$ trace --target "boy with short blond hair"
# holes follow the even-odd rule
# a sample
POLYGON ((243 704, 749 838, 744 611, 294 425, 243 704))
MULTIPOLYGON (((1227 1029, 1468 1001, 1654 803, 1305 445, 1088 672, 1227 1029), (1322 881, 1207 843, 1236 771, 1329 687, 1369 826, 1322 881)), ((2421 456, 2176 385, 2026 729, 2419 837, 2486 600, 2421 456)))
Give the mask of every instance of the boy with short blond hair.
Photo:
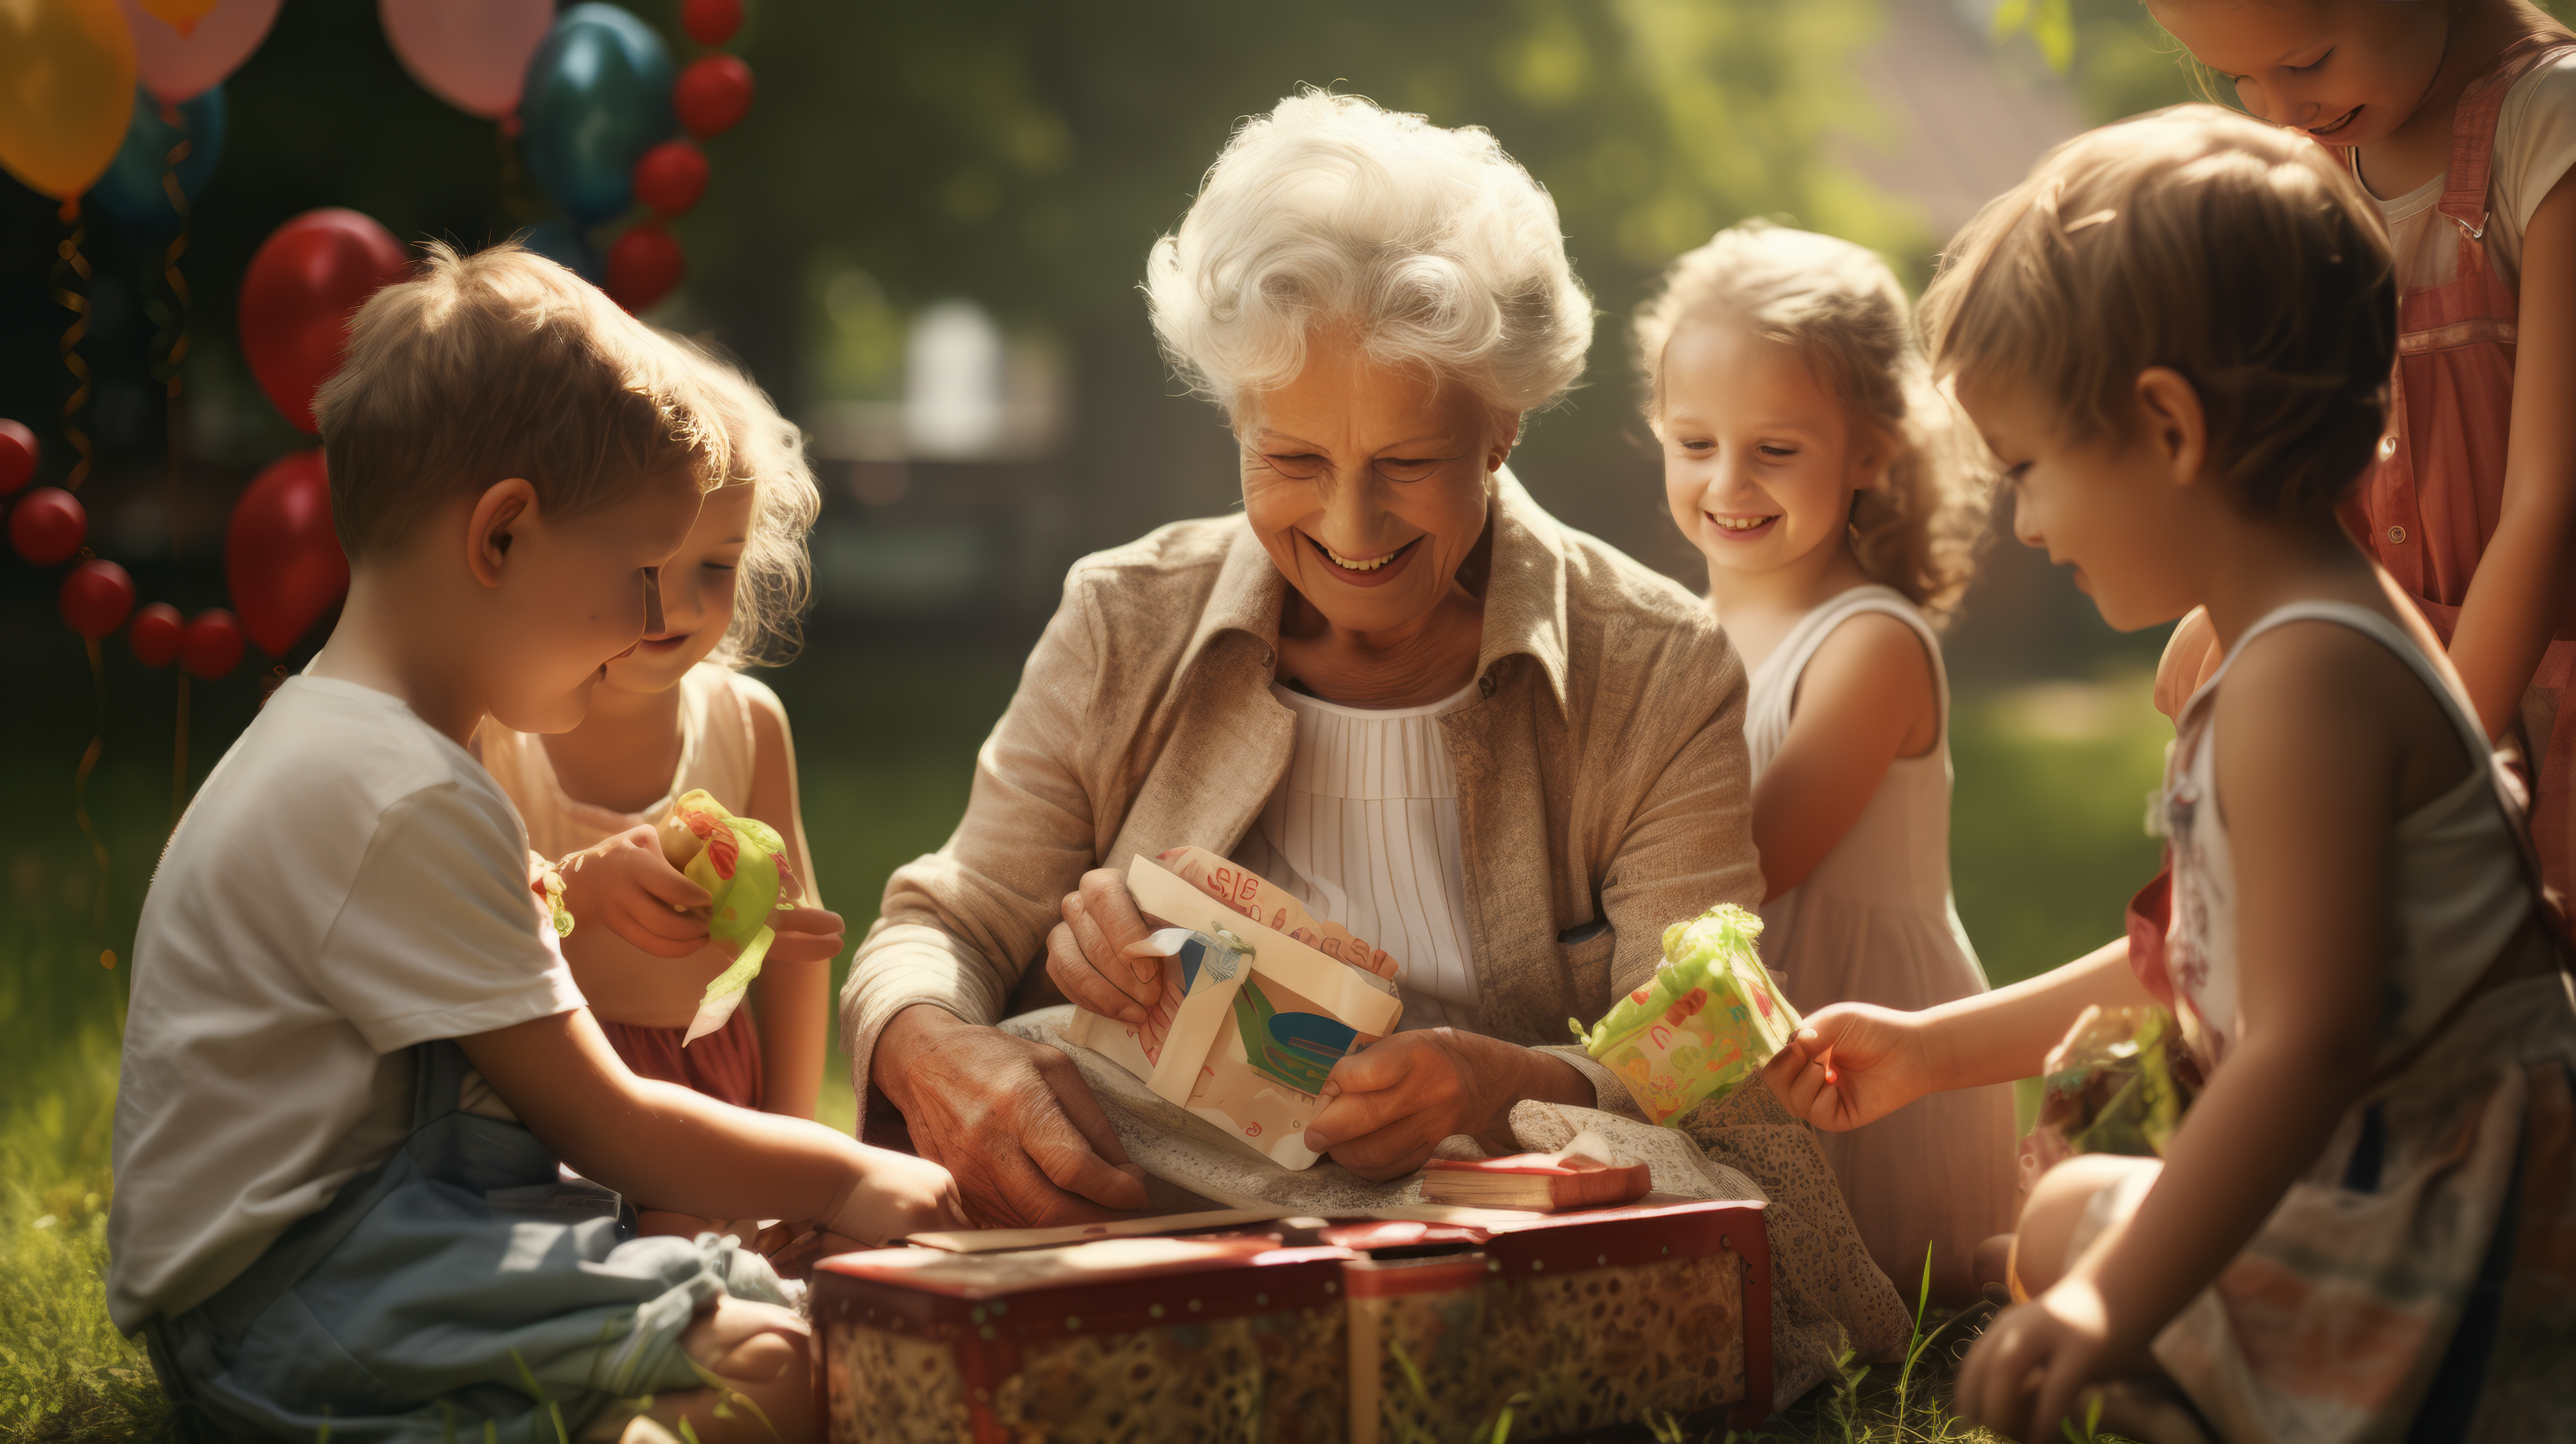
POLYGON ((530 888, 521 820, 463 744, 484 716, 529 732, 575 726, 603 667, 644 633, 654 568, 678 546, 725 458, 680 356, 568 271, 510 246, 464 258, 433 244, 417 277, 381 291, 354 318, 345 364, 317 399, 351 585, 341 620, 313 665, 281 687, 213 773, 171 839, 141 917, 117 1118, 109 1302, 119 1326, 145 1332, 172 1395, 217 1437, 553 1440, 559 1427, 613 1433, 627 1419, 612 1401, 658 1393, 653 1413, 702 1437, 820 1437, 807 1334, 765 1262, 720 1239, 631 1238, 608 1190, 639 1193, 704 1216, 818 1218, 835 1235, 877 1240, 961 1219, 945 1170, 795 1119, 746 1112, 627 1072, 586 1010, 530 888), (710 1376, 760 1406, 716 1416, 710 1376), (560 1181, 558 1159, 598 1186, 560 1181))

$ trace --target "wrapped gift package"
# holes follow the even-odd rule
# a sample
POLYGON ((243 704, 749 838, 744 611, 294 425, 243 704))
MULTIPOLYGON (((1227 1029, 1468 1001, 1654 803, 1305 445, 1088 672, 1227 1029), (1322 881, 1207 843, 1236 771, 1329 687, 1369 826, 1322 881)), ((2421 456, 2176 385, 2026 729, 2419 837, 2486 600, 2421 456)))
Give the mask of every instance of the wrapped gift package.
POLYGON ((1279 1248, 1275 1236, 1200 1239, 1126 1239, 1009 1253, 957 1254, 916 1247, 843 1255, 818 1264, 811 1286, 812 1318, 822 1338, 834 1444, 1001 1444, 1036 1439, 1146 1444, 1255 1439, 1283 1444, 1324 1444, 1344 1437, 1348 1422, 1346 1314, 1341 1271, 1350 1255, 1336 1247, 1279 1248))
MULTIPOLYGON (((1291 1169, 1307 1169, 1320 1156, 1303 1146, 1303 1128, 1323 1107, 1316 1095, 1335 1061, 1393 1030, 1403 1011, 1394 983, 1366 966, 1331 956, 1243 911, 1264 884, 1228 873, 1225 899, 1140 855, 1128 869, 1129 890, 1146 916, 1171 926, 1154 937, 1165 950, 1163 996, 1141 1025, 1076 1009, 1067 1041, 1098 1052, 1145 1081, 1156 1094, 1210 1123, 1236 1144, 1291 1169)), ((1352 942, 1348 949, 1374 961, 1377 951, 1352 942)), ((1300 912, 1300 924, 1311 933, 1315 924, 1300 912)))
POLYGON ((1696 918, 1670 925, 1662 937, 1664 959, 1647 983, 1620 1000, 1605 1017, 1587 1031, 1578 1020, 1569 1020, 1575 1036, 1591 1056, 1620 1075, 1650 1122, 1669 1123, 1703 1103, 1718 1100, 1753 1078, 1804 1024, 1755 952, 1762 919, 1733 904, 1721 904, 1696 918))
POLYGON ((1748 1427, 1771 1413, 1769 1257, 1760 1203, 1687 1202, 1611 1209, 1464 1228, 1380 1223, 1335 1227, 1322 1236, 1358 1254, 1349 1264, 1351 1439, 1357 1444, 1397 1440, 1466 1438, 1511 1410, 1513 1438, 1542 1438, 1727 1408, 1731 1423, 1748 1427))

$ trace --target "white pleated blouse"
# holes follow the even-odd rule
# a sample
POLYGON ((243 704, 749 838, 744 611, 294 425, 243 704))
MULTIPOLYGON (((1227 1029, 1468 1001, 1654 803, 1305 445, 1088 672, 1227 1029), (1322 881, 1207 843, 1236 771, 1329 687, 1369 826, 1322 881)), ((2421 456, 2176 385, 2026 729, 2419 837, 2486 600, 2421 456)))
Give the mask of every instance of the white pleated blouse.
POLYGON ((1296 714, 1296 735, 1288 769, 1231 860, 1287 889, 1318 916, 1336 921, 1397 960, 1403 1029, 1444 1025, 1480 1031, 1477 982, 1469 948, 1456 774, 1439 718, 1477 695, 1473 682, 1451 698, 1416 708, 1370 710, 1341 706, 1273 683, 1272 694, 1296 714))

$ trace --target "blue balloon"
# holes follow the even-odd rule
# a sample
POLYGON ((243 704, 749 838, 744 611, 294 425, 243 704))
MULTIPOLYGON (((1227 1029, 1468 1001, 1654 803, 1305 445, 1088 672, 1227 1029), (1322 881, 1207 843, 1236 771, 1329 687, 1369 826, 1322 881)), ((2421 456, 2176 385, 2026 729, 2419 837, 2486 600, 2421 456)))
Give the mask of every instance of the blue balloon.
POLYGON ((576 228, 559 222, 539 222, 526 229, 517 238, 526 249, 561 264, 595 285, 602 283, 603 272, 597 255, 576 228))
POLYGON ((226 106, 220 85, 175 107, 183 124, 175 127, 163 120, 158 102, 138 87, 132 121, 119 151, 104 174, 83 197, 83 206, 97 208, 119 221, 143 227, 175 231, 179 219, 161 184, 169 155, 183 137, 190 143, 189 154, 175 169, 183 194, 193 201, 208 182, 221 154, 226 126, 226 106))
POLYGON ((661 37, 624 9, 605 3, 582 3, 565 12, 531 58, 520 106, 525 161, 532 177, 581 225, 593 224, 622 213, 632 205, 631 172, 643 152, 675 132, 671 95, 675 69, 661 37))

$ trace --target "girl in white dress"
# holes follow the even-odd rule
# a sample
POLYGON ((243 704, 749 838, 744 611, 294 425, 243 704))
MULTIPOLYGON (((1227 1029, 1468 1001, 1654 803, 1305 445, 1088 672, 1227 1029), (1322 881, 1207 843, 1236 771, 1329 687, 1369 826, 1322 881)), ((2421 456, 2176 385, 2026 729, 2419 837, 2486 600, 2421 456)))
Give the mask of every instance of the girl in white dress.
MULTIPOLYGON (((1674 521, 1708 557, 1710 601, 1751 671, 1745 729, 1755 781, 1755 832, 1765 880, 1763 955, 1803 1012, 1848 999, 1913 1010, 1985 991, 1987 983, 1950 900, 1946 675, 1932 625, 1965 589, 1987 481, 1954 407, 1932 387, 1897 280, 1873 253, 1847 242, 1755 221, 1728 230, 1676 261, 1634 323, 1674 521)), ((1977 1246, 2010 1227, 2013 1200, 2010 1091, 1996 1086, 1923 1099, 1874 1124, 1822 1139, 1863 1239, 1879 1265, 1910 1292, 1930 1255, 1935 1291, 1951 1299, 1973 1294, 1977 1246)))

